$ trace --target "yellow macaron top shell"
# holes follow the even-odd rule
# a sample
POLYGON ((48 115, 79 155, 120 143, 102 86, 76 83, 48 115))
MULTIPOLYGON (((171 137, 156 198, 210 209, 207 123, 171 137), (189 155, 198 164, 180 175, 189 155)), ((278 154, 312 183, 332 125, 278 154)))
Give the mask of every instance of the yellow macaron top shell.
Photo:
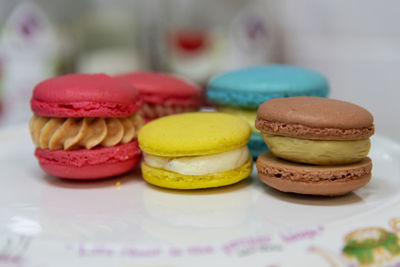
POLYGON ((149 154, 167 157, 196 156, 219 153, 235 149, 244 146, 249 140, 251 132, 250 128, 247 122, 239 117, 227 114, 215 112, 197 112, 193 113, 185 113, 163 117, 150 122, 140 129, 138 136, 139 146, 143 151, 149 154))

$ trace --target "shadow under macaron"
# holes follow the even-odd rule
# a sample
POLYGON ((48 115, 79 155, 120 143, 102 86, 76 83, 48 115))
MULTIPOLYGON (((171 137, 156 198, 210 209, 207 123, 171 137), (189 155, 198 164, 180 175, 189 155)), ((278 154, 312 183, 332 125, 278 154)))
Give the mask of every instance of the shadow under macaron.
POLYGON ((292 193, 286 192, 282 192, 267 185, 261 183, 259 184, 265 186, 263 191, 271 197, 278 199, 282 201, 294 203, 303 205, 320 206, 333 206, 354 204, 364 202, 363 198, 362 198, 355 192, 350 192, 344 195, 334 196, 329 196, 311 195, 292 193))

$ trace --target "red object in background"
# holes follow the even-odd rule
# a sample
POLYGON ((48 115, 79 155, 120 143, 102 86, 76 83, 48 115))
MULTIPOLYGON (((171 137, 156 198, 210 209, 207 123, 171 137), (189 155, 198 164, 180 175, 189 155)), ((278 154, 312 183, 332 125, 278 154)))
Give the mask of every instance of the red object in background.
POLYGON ((172 42, 175 48, 179 48, 179 50, 182 50, 186 52, 198 52, 203 50, 207 47, 208 43, 208 36, 207 32, 203 30, 185 29, 183 30, 179 30, 174 33, 172 37, 172 42))

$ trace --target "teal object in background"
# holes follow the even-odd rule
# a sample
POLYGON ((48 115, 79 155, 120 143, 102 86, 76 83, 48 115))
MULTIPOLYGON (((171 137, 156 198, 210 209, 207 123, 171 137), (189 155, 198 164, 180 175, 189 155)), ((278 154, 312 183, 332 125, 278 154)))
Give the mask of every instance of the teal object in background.
MULTIPOLYGON (((207 97, 208 101, 222 107, 229 107, 237 109, 257 111, 258 106, 270 99, 276 98, 300 96, 313 96, 324 97, 328 96, 330 90, 328 82, 324 75, 316 71, 310 69, 288 65, 276 64, 256 66, 230 71, 213 77, 209 82, 207 90, 207 97)), ((269 150, 259 133, 253 131, 248 146, 253 157, 255 159, 263 152, 269 150)))
POLYGON ((306 96, 313 96, 326 97, 329 93, 329 87, 327 79, 321 73, 305 68, 286 65, 272 64, 274 65, 266 65, 250 67, 236 70, 221 74, 214 77, 210 80, 207 90, 207 97, 210 102, 215 104, 235 107, 252 108, 258 108, 258 106, 269 99, 281 97, 306 96))
POLYGON ((254 160, 257 159, 258 155, 264 152, 269 150, 268 147, 262 138, 260 134, 256 133, 252 133, 250 139, 250 140, 248 143, 248 147, 250 151, 250 153, 254 160))

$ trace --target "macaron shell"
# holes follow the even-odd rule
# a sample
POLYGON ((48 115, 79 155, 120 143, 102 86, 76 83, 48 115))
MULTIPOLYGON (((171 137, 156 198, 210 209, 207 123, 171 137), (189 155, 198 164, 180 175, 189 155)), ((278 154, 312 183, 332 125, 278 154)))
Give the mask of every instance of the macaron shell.
POLYGON ((273 177, 267 175, 259 174, 260 179, 266 184, 271 187, 276 189, 282 192, 302 194, 310 195, 331 196, 331 197, 343 195, 351 192, 367 184, 372 176, 369 175, 365 175, 359 178, 352 183, 344 182, 323 182, 315 184, 310 183, 298 182, 294 183, 286 180, 279 180, 273 177))
POLYGON ((331 166, 319 166, 299 164, 282 160, 275 157, 269 152, 265 152, 258 157, 256 165, 260 179, 268 185, 280 191, 305 194, 331 196, 342 195, 348 193, 361 187, 368 183, 371 177, 372 162, 370 158, 366 158, 361 161, 356 163, 331 166))
POLYGON ((187 156, 193 156, 219 153, 235 149, 244 146, 249 140, 251 131, 247 122, 242 119, 232 115, 219 113, 196 112, 198 113, 186 113, 164 117, 153 121, 145 125, 139 132, 138 137, 140 148, 145 152, 154 155, 170 157, 187 156))
POLYGON ((329 93, 329 85, 325 77, 321 74, 315 71, 308 69, 299 67, 284 65, 266 65, 240 69, 218 75, 211 79, 207 91, 207 96, 210 102, 222 105, 226 105, 249 108, 256 108, 264 102, 270 99, 282 97, 304 96, 302 95, 326 97, 329 93))
POLYGON ((278 98, 267 101, 258 107, 257 118, 274 122, 281 122, 289 124, 299 124, 311 127, 320 128, 328 128, 349 129, 370 127, 373 123, 373 116, 364 108, 354 104, 344 101, 326 98, 314 97, 294 97, 290 98, 278 98))
POLYGON ((101 165, 95 165, 78 167, 62 165, 54 163, 44 162, 39 161, 40 167, 47 173, 61 178, 83 180, 97 179, 110 177, 120 175, 125 173, 131 170, 138 165, 141 159, 141 155, 137 155, 136 157, 122 162, 110 163, 105 163, 101 165))
POLYGON ((43 117, 58 117, 62 118, 69 117, 102 117, 106 118, 115 117, 126 117, 132 114, 140 108, 141 104, 141 100, 138 100, 128 105, 124 105, 115 103, 110 103, 86 102, 66 103, 62 104, 48 103, 39 101, 32 99, 31 102, 32 111, 36 114, 43 117))
POLYGON ((203 175, 185 175, 152 167, 143 162, 141 165, 143 178, 151 184, 161 187, 175 189, 196 189, 218 187, 236 183, 246 178, 251 174, 252 168, 252 160, 251 158, 243 165, 236 169, 223 172, 203 175))
POLYGON ((35 149, 35 155, 38 159, 40 165, 44 171, 52 175, 63 178, 76 179, 88 179, 103 178, 122 174, 132 169, 140 162, 141 156, 140 150, 136 140, 129 143, 108 147, 99 147, 91 150, 85 149, 72 150, 68 151, 63 150, 35 149))
POLYGON ((138 90, 145 103, 169 105, 190 106, 200 106, 202 102, 201 89, 195 85, 183 79, 170 74, 153 72, 133 72, 116 76, 120 79, 130 83, 138 90))
POLYGON ((141 101, 138 92, 129 84, 104 74, 70 74, 49 79, 40 83, 34 88, 31 100, 31 107, 33 112, 41 116, 54 117, 122 117, 130 115, 140 107, 141 101))
POLYGON ((207 92, 207 97, 210 102, 222 105, 246 108, 253 108, 255 109, 264 102, 271 99, 277 98, 302 96, 304 95, 311 96, 319 97, 323 97, 328 96, 326 92, 315 91, 299 94, 301 93, 273 93, 265 94, 267 93, 249 92, 228 92, 210 89, 207 92))

